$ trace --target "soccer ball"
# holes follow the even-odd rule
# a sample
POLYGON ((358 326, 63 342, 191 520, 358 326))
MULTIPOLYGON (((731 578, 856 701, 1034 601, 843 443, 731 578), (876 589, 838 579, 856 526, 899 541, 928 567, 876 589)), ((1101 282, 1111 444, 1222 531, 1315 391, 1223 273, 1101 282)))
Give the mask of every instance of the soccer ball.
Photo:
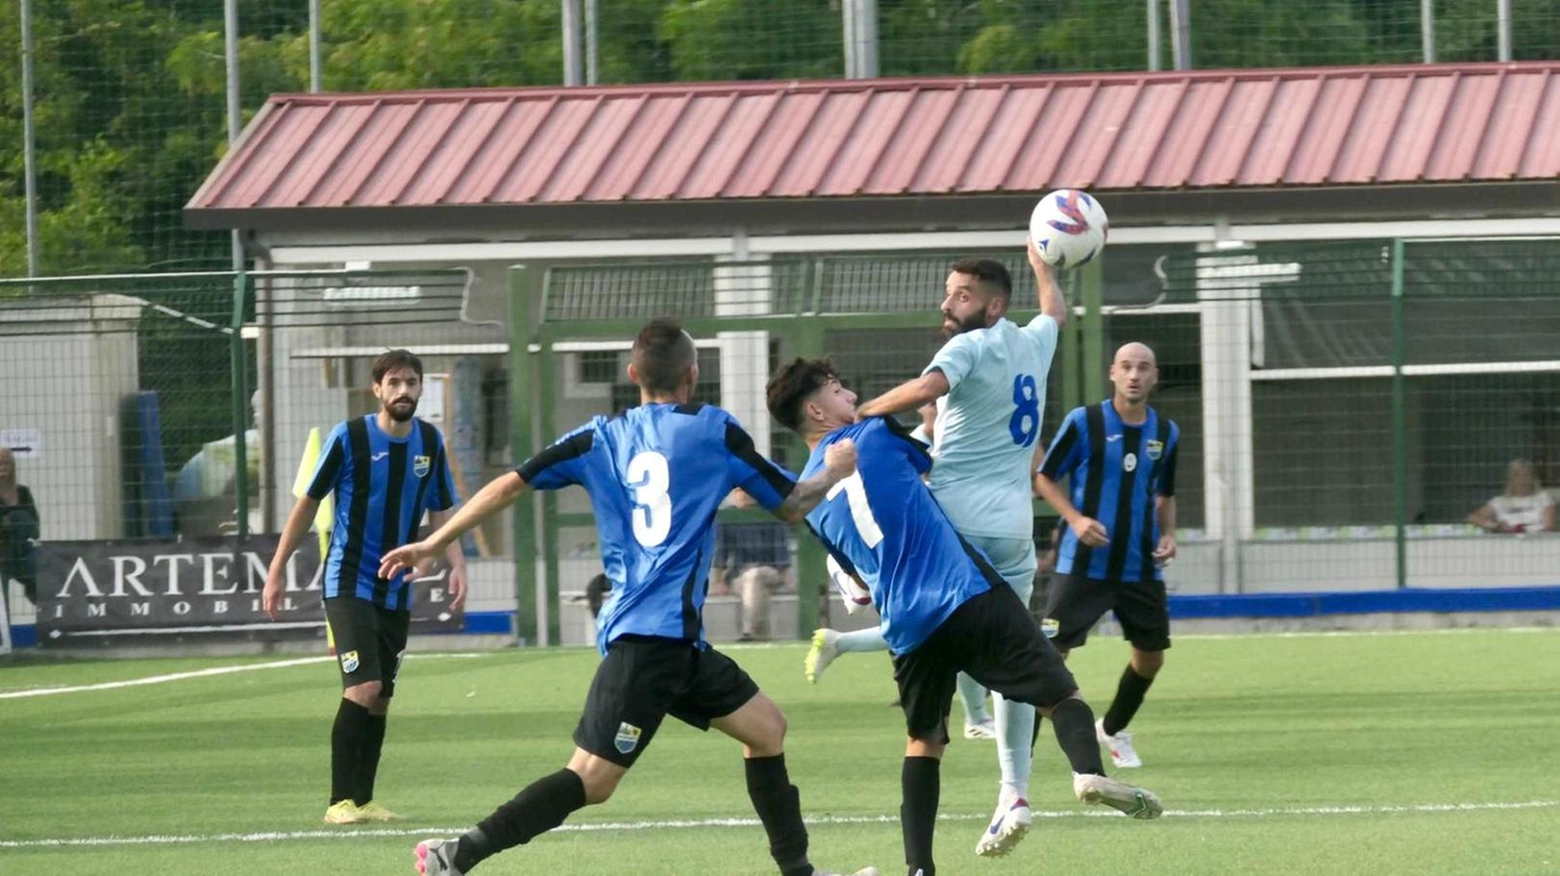
POLYGON ((860 585, 854 577, 844 570, 833 556, 829 555, 825 561, 832 584, 840 595, 847 614, 855 614, 864 607, 872 604, 871 593, 860 585))
POLYGON ((1056 268, 1072 268, 1090 262, 1105 246, 1109 225, 1107 215, 1098 201, 1083 191, 1072 189, 1056 190, 1042 198, 1033 210, 1030 221, 1030 235, 1045 262, 1056 268))

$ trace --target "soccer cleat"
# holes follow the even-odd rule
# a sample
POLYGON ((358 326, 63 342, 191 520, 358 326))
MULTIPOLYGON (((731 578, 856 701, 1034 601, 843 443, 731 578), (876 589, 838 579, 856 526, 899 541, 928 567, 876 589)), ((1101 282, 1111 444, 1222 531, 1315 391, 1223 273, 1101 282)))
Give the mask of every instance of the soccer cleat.
POLYGON ((1124 731, 1111 735, 1106 733, 1103 728, 1103 718, 1096 722, 1097 740, 1108 749, 1114 764, 1117 768, 1138 768, 1142 766, 1141 760, 1136 753, 1132 743, 1132 735, 1124 731))
POLYGON ((966 720, 964 727, 964 735, 965 739, 996 740, 996 731, 993 720, 989 717, 981 721, 973 722, 966 720))
POLYGON ((1152 819, 1163 814, 1163 806, 1157 795, 1145 789, 1132 786, 1111 777, 1091 774, 1074 774, 1074 792, 1081 802, 1092 805, 1106 805, 1136 819, 1152 819))
POLYGON ((816 683, 827 667, 839 654, 838 647, 839 633, 831 629, 817 629, 813 634, 811 646, 804 660, 804 673, 808 682, 816 683))
POLYGON ((342 825, 362 823, 368 820, 352 800, 346 799, 329 806, 326 811, 323 819, 326 824, 342 825))
POLYGON ((1002 857, 1011 852, 1025 836, 1032 826, 1033 816, 1025 798, 1016 798, 1010 803, 1000 803, 990 825, 977 843, 976 854, 982 857, 1002 857))
POLYGON ((461 871, 456 868, 454 862, 459 839, 431 839, 419 842, 415 850, 417 872, 423 876, 462 876, 461 871))
POLYGON ((374 801, 370 801, 357 807, 361 820, 373 822, 386 822, 398 820, 402 817, 374 801))

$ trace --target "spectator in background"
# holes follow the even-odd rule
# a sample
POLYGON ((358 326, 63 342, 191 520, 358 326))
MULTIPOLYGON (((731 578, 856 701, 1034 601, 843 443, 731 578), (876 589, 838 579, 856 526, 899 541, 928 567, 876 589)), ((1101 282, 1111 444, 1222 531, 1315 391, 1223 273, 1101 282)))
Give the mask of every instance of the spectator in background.
POLYGON ((1489 532, 1506 533, 1521 533, 1556 530, 1555 500, 1539 483, 1532 461, 1516 458, 1508 466, 1506 486, 1504 493, 1495 497, 1468 516, 1467 521, 1489 532))
MULTIPOLYGON (((770 618, 773 593, 786 585, 786 574, 791 565, 788 526, 778 523, 726 523, 720 527, 716 569, 720 582, 742 600, 740 641, 766 640, 771 636, 770 618)), ((731 496, 732 503, 739 508, 753 507, 754 501, 744 492, 736 489, 731 496)))
POLYGON ((41 536, 40 519, 30 490, 19 482, 14 452, 8 447, 0 447, 0 598, 8 599, 10 579, 19 581, 28 600, 36 605, 37 589, 34 544, 41 536))

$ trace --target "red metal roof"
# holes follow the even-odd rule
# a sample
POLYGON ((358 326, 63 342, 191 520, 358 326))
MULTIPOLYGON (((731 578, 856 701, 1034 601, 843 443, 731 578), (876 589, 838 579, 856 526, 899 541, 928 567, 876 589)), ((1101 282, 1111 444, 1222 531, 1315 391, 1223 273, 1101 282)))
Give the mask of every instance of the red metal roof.
POLYGON ((1560 62, 1085 75, 452 90, 357 94, 280 94, 271 99, 188 205, 189 210, 649 202, 1038 192, 1061 186, 1146 191, 1556 179, 1560 170, 1560 62))

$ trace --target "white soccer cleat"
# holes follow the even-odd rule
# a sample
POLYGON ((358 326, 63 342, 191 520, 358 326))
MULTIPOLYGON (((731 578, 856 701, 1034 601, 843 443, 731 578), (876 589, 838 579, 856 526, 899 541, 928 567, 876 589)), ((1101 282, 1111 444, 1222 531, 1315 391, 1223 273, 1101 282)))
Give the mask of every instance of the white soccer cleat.
POLYGON ((1108 749, 1115 767, 1120 768, 1140 768, 1142 763, 1132 744, 1132 735, 1124 731, 1119 732, 1114 735, 1107 734, 1103 728, 1103 718, 1096 722, 1097 740, 1108 749))
POLYGON ((1002 857, 1011 852, 1025 836, 1033 825, 1033 816, 1025 798, 1018 798, 1000 803, 989 826, 977 843, 975 853, 982 857, 1002 857))
POLYGON ((989 717, 979 722, 965 721, 963 734, 966 739, 983 740, 995 740, 997 735, 993 719, 989 717))
POLYGON ((811 646, 804 660, 804 674, 809 683, 816 683, 830 663, 839 656, 838 643, 841 634, 831 629, 817 629, 813 634, 811 646))
POLYGON ((454 861, 459 839, 430 839, 418 843, 415 850, 417 872, 423 876, 464 876, 455 866, 454 861))
POLYGON ((1139 819, 1152 819, 1163 814, 1163 806, 1157 795, 1145 789, 1136 787, 1107 776, 1090 774, 1074 774, 1074 788, 1077 798, 1084 804, 1109 806, 1132 818, 1139 819))

